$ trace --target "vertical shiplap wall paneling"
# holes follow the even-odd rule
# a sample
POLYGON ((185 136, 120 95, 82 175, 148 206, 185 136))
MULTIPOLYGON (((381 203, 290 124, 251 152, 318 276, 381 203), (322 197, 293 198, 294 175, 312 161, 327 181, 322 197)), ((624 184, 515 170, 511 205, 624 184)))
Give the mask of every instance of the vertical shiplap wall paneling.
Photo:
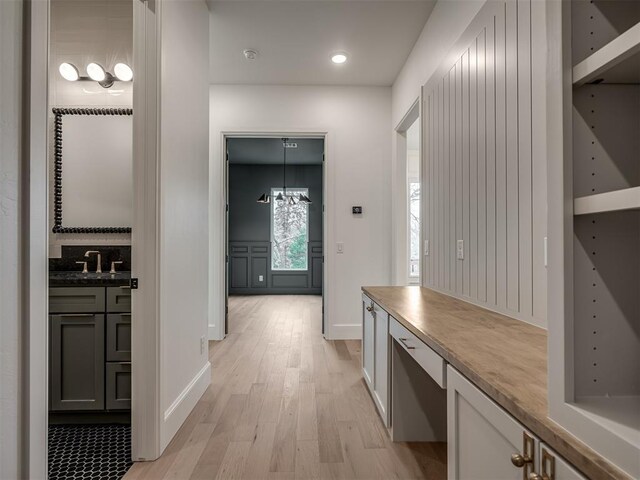
POLYGON ((496 285, 497 263, 496 236, 496 155, 497 148, 496 143, 496 60, 496 30, 497 22, 495 16, 487 26, 487 31, 485 51, 485 106, 486 110, 485 117, 486 128, 485 133, 486 155, 486 207, 487 217, 486 230, 487 234, 486 255, 486 270, 487 305, 497 305, 496 285))
POLYGON ((506 176, 506 249, 505 263, 507 270, 506 280, 507 294, 507 308, 512 311, 519 312, 519 290, 520 286, 519 275, 520 264, 519 243, 519 181, 520 159, 518 153, 518 149, 520 141, 519 135, 518 100, 518 71, 520 66, 518 60, 518 11, 516 2, 508 2, 506 6, 505 27, 505 41, 506 99, 505 103, 506 109, 506 154, 505 158, 506 176))
POLYGON ((543 293, 543 288, 536 289, 534 283, 534 222, 534 199, 533 116, 532 93, 533 87, 531 5, 529 0, 490 1, 482 10, 457 47, 456 53, 424 87, 425 143, 423 164, 425 171, 425 238, 429 240, 430 253, 426 263, 424 285, 464 298, 533 323, 544 324, 544 319, 535 318, 536 292, 543 293), (457 260, 457 240, 464 240, 464 260, 457 260))
POLYGON ((462 96, 462 163, 462 179, 461 183, 462 189, 462 238, 469 239, 466 249, 465 255, 468 261, 464 262, 460 262, 463 269, 462 291, 465 296, 470 296, 470 266, 473 261, 473 257, 471 254, 471 242, 473 242, 470 235, 470 197, 471 189, 469 175, 469 171, 470 167, 469 162, 470 136, 469 128, 470 124, 469 113, 470 109, 469 88, 469 49, 462 55, 462 96))
POLYGON ((479 210, 478 205, 479 189, 478 180, 479 176, 478 171, 478 139, 477 135, 478 127, 477 116, 478 118, 477 79, 477 47, 478 39, 476 38, 472 43, 468 51, 469 59, 469 81, 468 85, 469 105, 469 156, 468 160, 469 170, 469 238, 471 243, 468 249, 470 255, 469 264, 469 290, 468 295, 473 298, 478 298, 478 285, 477 276, 479 259, 478 256, 479 238, 478 231, 478 222, 479 210))
POLYGON ((519 161, 518 196, 519 210, 518 214, 519 248, 519 299, 518 310, 528 316, 533 316, 533 248, 533 202, 532 198, 533 182, 532 121, 533 116, 532 105, 532 74, 531 3, 518 4, 517 26, 518 40, 517 58, 518 62, 517 77, 518 89, 517 93, 518 115, 518 157, 519 161))
POLYGON ((485 26, 476 40, 476 68, 477 123, 476 136, 478 157, 477 162, 478 206, 477 210, 478 218, 478 269, 476 273, 477 294, 474 298, 483 303, 487 301, 487 204, 487 137, 486 82, 487 76, 486 63, 487 28, 485 26))
POLYGON ((496 15, 495 44, 494 48, 495 72, 495 149, 496 155, 495 184, 496 236, 495 248, 496 252, 496 290, 497 306, 504 308, 507 300, 507 186, 507 167, 506 162, 507 148, 506 97, 507 93, 506 84, 506 33, 505 16, 507 3, 505 3, 501 15, 496 15))
MULTIPOLYGON (((462 75, 463 63, 462 57, 456 64, 455 87, 455 129, 454 133, 455 153, 455 164, 454 168, 455 176, 455 234, 454 239, 459 239, 463 238, 463 218, 464 214, 463 185, 463 99, 462 93, 463 89, 463 79, 462 75)), ((460 292, 464 292, 464 277, 463 262, 455 261, 456 273, 456 282, 455 280, 456 291, 460 292)))

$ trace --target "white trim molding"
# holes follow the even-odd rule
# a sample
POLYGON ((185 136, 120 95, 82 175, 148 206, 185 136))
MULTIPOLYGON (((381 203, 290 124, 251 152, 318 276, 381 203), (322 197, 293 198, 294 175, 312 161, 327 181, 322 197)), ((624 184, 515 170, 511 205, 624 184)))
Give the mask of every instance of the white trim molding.
POLYGON ((208 361, 166 410, 163 417, 163 424, 161 430, 161 450, 164 450, 166 447, 207 389, 210 383, 211 377, 211 365, 208 361))

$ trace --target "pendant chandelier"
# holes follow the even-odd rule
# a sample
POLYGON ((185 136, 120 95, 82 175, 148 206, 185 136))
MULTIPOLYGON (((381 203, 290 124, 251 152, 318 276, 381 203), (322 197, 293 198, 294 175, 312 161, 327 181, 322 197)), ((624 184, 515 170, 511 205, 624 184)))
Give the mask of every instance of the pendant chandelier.
MULTIPOLYGON (((312 202, 308 196, 301 193, 296 197, 294 194, 287 194, 286 181, 286 160, 287 148, 291 148, 288 143, 289 138, 282 138, 283 146, 283 188, 281 192, 280 191, 274 200, 280 202, 286 201, 290 205, 294 205, 298 203, 311 204, 312 202)), ((271 203, 271 195, 264 193, 258 198, 257 203, 267 204, 271 203)))

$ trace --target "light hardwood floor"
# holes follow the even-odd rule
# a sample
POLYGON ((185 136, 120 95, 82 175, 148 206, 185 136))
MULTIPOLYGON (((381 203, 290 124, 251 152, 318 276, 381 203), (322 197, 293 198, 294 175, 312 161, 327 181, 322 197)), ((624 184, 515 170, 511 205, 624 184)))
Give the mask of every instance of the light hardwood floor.
POLYGON ((378 416, 361 374, 360 341, 325 341, 321 333, 321 298, 316 296, 249 296, 230 298, 229 336, 221 342, 210 342, 210 359, 212 366, 212 383, 160 459, 154 462, 136 463, 124 479, 368 479, 423 478, 434 480, 446 478, 446 446, 442 443, 392 443, 378 416))

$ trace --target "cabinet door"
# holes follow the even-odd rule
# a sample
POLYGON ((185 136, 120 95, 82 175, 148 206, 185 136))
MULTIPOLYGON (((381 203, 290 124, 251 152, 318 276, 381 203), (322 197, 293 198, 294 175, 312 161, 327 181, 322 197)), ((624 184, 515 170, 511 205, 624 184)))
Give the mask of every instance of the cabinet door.
POLYGON ((106 337, 106 361, 111 362, 131 362, 131 314, 107 314, 106 337))
POLYGON ((447 374, 448 384, 447 412, 448 418, 448 480, 527 480, 536 463, 535 454, 537 447, 537 440, 506 412, 496 404, 453 368, 449 366, 447 374), (515 454, 521 457, 512 458, 515 454))
POLYGON ((373 309, 374 303, 368 298, 363 296, 362 308, 363 314, 362 352, 362 365, 364 378, 370 389, 373 391, 374 379, 374 367, 375 329, 375 321, 374 316, 375 314, 373 309))
POLYGON ((375 338, 374 365, 374 394, 377 406, 386 427, 389 423, 388 421, 389 413, 388 407, 389 389, 389 314, 376 304, 374 304, 375 338))
POLYGON ((540 463, 537 472, 544 480, 586 480, 586 477, 577 472, 574 468, 561 457, 555 453, 552 449, 545 444, 541 443, 540 446, 540 455, 539 453, 540 463))
POLYGON ((65 315, 54 315, 50 317, 51 338, 50 353, 50 409, 55 411, 64 410, 104 410, 104 371, 105 359, 104 314, 67 314, 65 315))
POLYGON ((109 410, 129 410, 131 407, 131 363, 106 363, 106 408, 109 410))

